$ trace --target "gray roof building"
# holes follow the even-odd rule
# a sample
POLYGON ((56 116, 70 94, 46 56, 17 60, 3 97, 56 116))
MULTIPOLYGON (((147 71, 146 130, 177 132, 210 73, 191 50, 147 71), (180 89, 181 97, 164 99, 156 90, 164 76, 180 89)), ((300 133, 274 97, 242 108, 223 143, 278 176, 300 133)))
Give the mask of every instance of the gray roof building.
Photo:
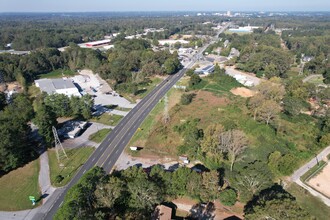
POLYGON ((78 89, 73 83, 70 79, 41 79, 39 80, 35 80, 35 82, 36 86, 40 88, 40 90, 49 94, 57 93, 60 94, 64 94, 68 96, 73 96, 71 95, 77 96, 81 96, 78 89))

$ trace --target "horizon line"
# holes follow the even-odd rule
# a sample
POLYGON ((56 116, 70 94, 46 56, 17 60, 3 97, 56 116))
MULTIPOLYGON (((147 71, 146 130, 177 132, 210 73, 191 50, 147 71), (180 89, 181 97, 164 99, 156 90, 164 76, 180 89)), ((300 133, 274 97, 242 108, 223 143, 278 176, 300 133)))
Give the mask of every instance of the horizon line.
POLYGON ((187 12, 225 12, 229 11, 234 12, 255 12, 262 13, 272 12, 274 13, 279 12, 281 13, 286 12, 288 13, 293 12, 297 13, 300 12, 330 12, 330 10, 296 10, 298 11, 292 10, 286 10, 288 11, 282 10, 272 10, 274 11, 268 10, 138 10, 126 10, 128 11, 122 10, 115 10, 113 11, 4 11, 0 12, 1 13, 115 13, 113 12, 117 13, 138 12, 187 12))

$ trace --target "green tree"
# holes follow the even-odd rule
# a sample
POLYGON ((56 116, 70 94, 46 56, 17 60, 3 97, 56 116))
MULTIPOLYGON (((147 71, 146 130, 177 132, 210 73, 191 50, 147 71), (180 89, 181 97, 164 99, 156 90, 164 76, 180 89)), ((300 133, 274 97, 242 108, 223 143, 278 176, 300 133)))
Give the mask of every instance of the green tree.
POLYGON ((51 144, 52 143, 54 138, 52 130, 52 127, 57 125, 56 116, 54 112, 47 106, 42 104, 37 108, 36 115, 34 121, 38 127, 38 130, 39 134, 43 136, 47 144, 51 144))
POLYGON ((172 173, 172 182, 171 187, 174 194, 178 196, 182 196, 186 194, 187 191, 186 190, 187 184, 190 178, 191 173, 192 171, 188 168, 185 167, 178 169, 172 173))
POLYGON ((5 94, 1 92, 0 93, 0 111, 2 111, 7 104, 5 94))
POLYGON ((117 199, 120 197, 124 190, 123 187, 123 181, 116 177, 110 177, 108 181, 104 183, 98 184, 96 188, 95 193, 96 200, 99 206, 102 207, 106 207, 110 209, 113 208, 114 205, 117 199))
POLYGON ((294 197, 287 192, 279 185, 275 185, 272 187, 264 190, 245 206, 244 211, 245 215, 245 219, 249 220, 251 219, 255 220, 270 219, 311 219, 311 217, 306 211, 299 207, 294 197))
POLYGON ((273 184, 272 179, 272 174, 268 168, 266 163, 256 160, 258 161, 246 162, 242 163, 238 170, 230 174, 230 183, 234 188, 238 190, 240 200, 243 202, 249 201, 252 197, 254 195, 258 193, 265 188, 269 187, 273 184))
POLYGON ((29 137, 31 130, 27 123, 29 122, 33 115, 33 111, 31 103, 25 94, 19 94, 14 96, 13 97, 12 102, 5 107, 0 113, 0 171, 7 172, 19 166, 24 164, 30 160, 33 152, 29 137))
POLYGON ((203 172, 202 175, 202 188, 200 192, 201 199, 205 202, 211 201, 216 199, 219 197, 220 181, 220 177, 218 171, 214 170, 213 170, 209 172, 203 172))
POLYGON ((284 175, 290 175, 295 169, 297 165, 297 159, 294 155, 290 154, 286 154, 280 158, 278 162, 278 170, 284 175))
POLYGON ((202 80, 199 75, 195 74, 193 74, 190 78, 189 83, 189 87, 193 87, 199 84, 202 80))
POLYGON ((206 158, 215 157, 219 157, 217 158, 222 159, 223 156, 221 152, 218 147, 219 145, 219 138, 224 129, 222 125, 215 124, 211 124, 205 129, 203 138, 201 142, 201 149, 203 153, 206 158))
POLYGON ((300 114, 300 112, 303 108, 304 107, 303 102, 304 101, 290 96, 286 96, 283 100, 283 105, 285 113, 292 116, 296 116, 300 114))
POLYGON ((187 105, 191 103, 195 95, 194 93, 190 93, 190 94, 185 93, 181 95, 181 99, 180 101, 182 105, 187 105))
POLYGON ((232 189, 225 189, 224 191, 220 192, 220 199, 221 203, 227 206, 232 206, 236 203, 237 197, 237 196, 236 192, 232 189))
POLYGON ((330 84, 330 67, 327 67, 323 74, 324 80, 322 81, 326 84, 330 84))
POLYGON ((94 167, 94 168, 85 173, 83 177, 79 181, 79 182, 70 189, 67 193, 64 200, 63 204, 57 212, 54 217, 55 220, 59 220, 74 219, 76 220, 81 219, 90 219, 94 216, 93 212, 94 196, 94 192, 96 189, 97 185, 104 182, 106 177, 105 173, 103 169, 99 167, 94 167))
POLYGON ((259 108, 259 110, 257 116, 261 121, 265 121, 267 125, 273 120, 274 120, 281 111, 281 109, 280 105, 276 102, 272 100, 265 100, 267 101, 263 102, 259 108))
POLYGON ((278 176, 279 174, 278 165, 281 158, 282 157, 281 152, 277 151, 275 151, 271 153, 268 158, 268 166, 269 168, 275 176, 278 176))

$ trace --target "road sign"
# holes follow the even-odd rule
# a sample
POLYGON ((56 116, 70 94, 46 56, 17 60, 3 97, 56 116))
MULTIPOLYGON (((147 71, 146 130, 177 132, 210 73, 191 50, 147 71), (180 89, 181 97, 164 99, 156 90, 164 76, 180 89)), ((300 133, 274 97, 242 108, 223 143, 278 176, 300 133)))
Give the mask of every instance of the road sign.
POLYGON ((34 200, 35 202, 35 197, 33 196, 29 196, 29 200, 33 201, 34 200))

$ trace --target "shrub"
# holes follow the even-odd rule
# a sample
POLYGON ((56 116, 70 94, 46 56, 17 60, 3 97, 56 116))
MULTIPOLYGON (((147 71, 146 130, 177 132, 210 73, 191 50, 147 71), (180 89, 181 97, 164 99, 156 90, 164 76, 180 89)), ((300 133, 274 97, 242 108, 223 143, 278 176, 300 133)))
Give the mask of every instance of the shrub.
POLYGON ((193 87, 199 84, 202 80, 199 75, 195 74, 194 74, 190 77, 189 86, 192 87, 193 87))
POLYGON ((64 178, 62 175, 57 175, 55 179, 56 183, 61 183, 64 178))
POLYGON ((220 193, 220 199, 221 203, 227 206, 233 206, 235 204, 237 196, 236 192, 232 189, 226 189, 220 193))
POLYGON ((192 94, 183 94, 181 97, 181 104, 183 105, 187 105, 191 103, 195 95, 196 94, 190 93, 192 94))

